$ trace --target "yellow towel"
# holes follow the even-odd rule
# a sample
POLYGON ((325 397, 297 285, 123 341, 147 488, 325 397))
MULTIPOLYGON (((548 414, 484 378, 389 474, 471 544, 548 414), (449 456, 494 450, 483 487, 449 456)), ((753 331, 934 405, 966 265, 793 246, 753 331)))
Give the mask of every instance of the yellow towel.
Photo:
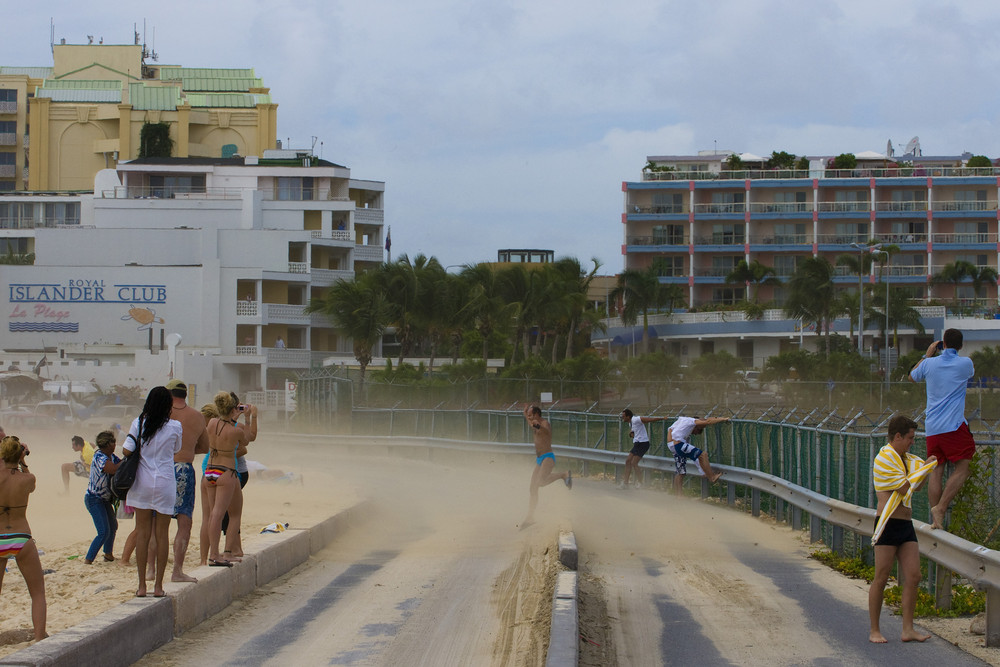
POLYGON ((886 444, 879 452, 875 459, 873 469, 873 483, 876 491, 893 491, 879 518, 872 539, 873 546, 880 536, 888 520, 901 503, 906 507, 911 507, 912 495, 915 489, 937 465, 936 461, 927 462, 913 454, 905 453, 905 460, 890 444, 886 444), (907 493, 903 495, 896 491, 907 479, 910 483, 907 493))

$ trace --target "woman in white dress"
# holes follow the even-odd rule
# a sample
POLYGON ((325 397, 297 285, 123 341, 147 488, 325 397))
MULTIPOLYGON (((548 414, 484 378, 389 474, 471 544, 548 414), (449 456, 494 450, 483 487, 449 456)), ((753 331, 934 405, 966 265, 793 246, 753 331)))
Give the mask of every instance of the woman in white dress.
POLYGON ((166 567, 169 544, 168 531, 176 500, 176 485, 173 462, 174 456, 181 448, 182 427, 179 421, 170 419, 173 400, 169 390, 159 385, 149 392, 142 413, 132 424, 123 449, 126 456, 134 455, 138 440, 140 460, 135 480, 127 495, 127 504, 135 509, 136 557, 139 585, 135 596, 144 598, 147 592, 146 572, 150 534, 155 531, 156 545, 154 597, 164 597, 163 580, 166 567))

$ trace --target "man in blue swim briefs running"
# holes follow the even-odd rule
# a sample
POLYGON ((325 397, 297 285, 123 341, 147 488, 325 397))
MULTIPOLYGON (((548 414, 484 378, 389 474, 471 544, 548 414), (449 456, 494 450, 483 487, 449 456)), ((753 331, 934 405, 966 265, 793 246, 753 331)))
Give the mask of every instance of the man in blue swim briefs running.
POLYGON ((552 435, 551 425, 547 420, 543 419, 541 409, 535 405, 527 405, 524 410, 524 415, 533 432, 536 457, 536 465, 532 475, 530 487, 529 512, 520 527, 525 528, 534 522, 534 514, 538 499, 538 489, 555 481, 562 479, 568 488, 572 488, 572 477, 569 471, 556 474, 552 472, 555 464, 555 456, 551 449, 552 435))

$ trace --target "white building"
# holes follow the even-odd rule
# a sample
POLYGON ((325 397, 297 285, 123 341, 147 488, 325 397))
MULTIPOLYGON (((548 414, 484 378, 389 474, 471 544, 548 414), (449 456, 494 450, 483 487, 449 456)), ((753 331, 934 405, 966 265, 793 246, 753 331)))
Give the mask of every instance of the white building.
POLYGON ((31 368, 43 358, 42 377, 95 380, 103 386, 120 384, 148 389, 176 375, 198 388, 201 401, 217 390, 283 390, 285 380, 333 355, 353 359, 350 342, 338 336, 324 317, 304 313, 307 303, 340 278, 352 278, 358 270, 384 261, 384 183, 352 179, 348 168, 317 159, 306 152, 266 150, 263 158, 151 158, 135 160, 97 174, 94 194, 6 194, 0 197, 0 250, 35 254, 33 265, 0 265, 1 307, 7 320, 0 344, 0 367, 31 368))

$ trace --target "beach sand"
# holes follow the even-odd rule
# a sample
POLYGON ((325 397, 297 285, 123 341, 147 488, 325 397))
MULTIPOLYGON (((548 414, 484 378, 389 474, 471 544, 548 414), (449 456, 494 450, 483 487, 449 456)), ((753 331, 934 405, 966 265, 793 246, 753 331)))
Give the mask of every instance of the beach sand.
MULTIPOLYGON (((7 432, 22 438, 30 447, 29 468, 37 478, 36 491, 30 495, 27 516, 46 572, 47 630, 50 636, 133 597, 138 581, 134 555, 130 568, 118 562, 105 562, 100 554, 91 566, 82 560, 97 531, 83 501, 87 479, 71 476, 69 493, 64 495, 59 466, 79 456, 70 449, 71 432, 7 432)), ((288 523, 292 529, 308 527, 355 503, 360 496, 314 464, 315 449, 292 455, 278 434, 263 432, 252 446, 248 457, 270 468, 301 475, 301 483, 264 481, 253 475, 245 490, 242 532, 245 552, 254 552, 253 540, 263 527, 273 522, 288 523)), ((30 615, 30 597, 13 558, 7 564, 0 600, 0 657, 29 646, 33 637, 30 615)), ((190 575, 199 565, 199 537, 201 514, 200 503, 195 510, 192 540, 187 551, 184 570, 190 575)), ((134 520, 120 520, 114 548, 115 558, 120 558, 125 539, 134 527, 134 520)), ((177 529, 174 521, 170 530, 171 542, 177 529)), ((169 582, 172 553, 165 580, 169 582)), ((80 434, 92 441, 95 434, 80 434)), ((200 467, 202 455, 194 463, 200 467)))

